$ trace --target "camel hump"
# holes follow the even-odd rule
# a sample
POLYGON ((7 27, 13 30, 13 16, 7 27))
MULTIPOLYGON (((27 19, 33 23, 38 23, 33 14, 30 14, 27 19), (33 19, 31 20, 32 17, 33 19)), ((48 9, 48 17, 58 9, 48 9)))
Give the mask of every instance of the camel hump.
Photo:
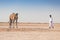
POLYGON ((16 16, 15 13, 13 13, 10 15, 10 19, 14 20, 15 16, 16 16))

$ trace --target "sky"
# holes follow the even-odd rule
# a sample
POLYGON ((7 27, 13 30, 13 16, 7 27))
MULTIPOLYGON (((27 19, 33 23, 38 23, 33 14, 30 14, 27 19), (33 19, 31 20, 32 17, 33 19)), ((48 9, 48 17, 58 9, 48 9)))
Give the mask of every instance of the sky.
POLYGON ((18 22, 31 22, 44 23, 49 23, 49 15, 51 14, 53 18, 53 22, 56 23, 60 23, 60 0, 0 0, 0 22, 9 22, 9 15, 13 13, 18 13, 19 15, 18 14, 19 19, 18 17, 18 22))

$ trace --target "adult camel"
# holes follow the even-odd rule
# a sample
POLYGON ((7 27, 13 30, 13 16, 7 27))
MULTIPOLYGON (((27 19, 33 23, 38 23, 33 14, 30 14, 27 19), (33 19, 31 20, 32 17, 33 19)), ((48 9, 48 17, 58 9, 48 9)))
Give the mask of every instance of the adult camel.
POLYGON ((17 24, 18 18, 18 13, 14 14, 16 13, 12 13, 9 17, 9 21, 10 19, 9 23, 10 27, 9 27, 10 29, 12 25, 13 27, 14 29, 14 23, 16 20, 16 28, 18 28, 17 24))

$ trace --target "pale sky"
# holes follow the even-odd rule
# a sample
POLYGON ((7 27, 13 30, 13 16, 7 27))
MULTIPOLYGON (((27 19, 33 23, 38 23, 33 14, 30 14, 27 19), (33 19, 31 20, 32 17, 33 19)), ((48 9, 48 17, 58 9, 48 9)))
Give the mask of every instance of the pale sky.
POLYGON ((55 23, 60 23, 60 0, 0 0, 0 22, 8 22, 9 20, 9 15, 13 13, 14 11, 14 13, 18 13, 19 15, 18 21, 21 22, 33 22, 44 23, 48 23, 49 21, 49 17, 50 13, 53 17, 54 24, 55 23))

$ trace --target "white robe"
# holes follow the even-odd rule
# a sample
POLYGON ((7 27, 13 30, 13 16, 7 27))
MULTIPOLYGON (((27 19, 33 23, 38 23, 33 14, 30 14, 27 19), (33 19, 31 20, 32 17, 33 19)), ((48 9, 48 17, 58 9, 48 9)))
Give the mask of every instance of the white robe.
POLYGON ((49 27, 53 27, 53 19, 52 16, 49 20, 49 27))

